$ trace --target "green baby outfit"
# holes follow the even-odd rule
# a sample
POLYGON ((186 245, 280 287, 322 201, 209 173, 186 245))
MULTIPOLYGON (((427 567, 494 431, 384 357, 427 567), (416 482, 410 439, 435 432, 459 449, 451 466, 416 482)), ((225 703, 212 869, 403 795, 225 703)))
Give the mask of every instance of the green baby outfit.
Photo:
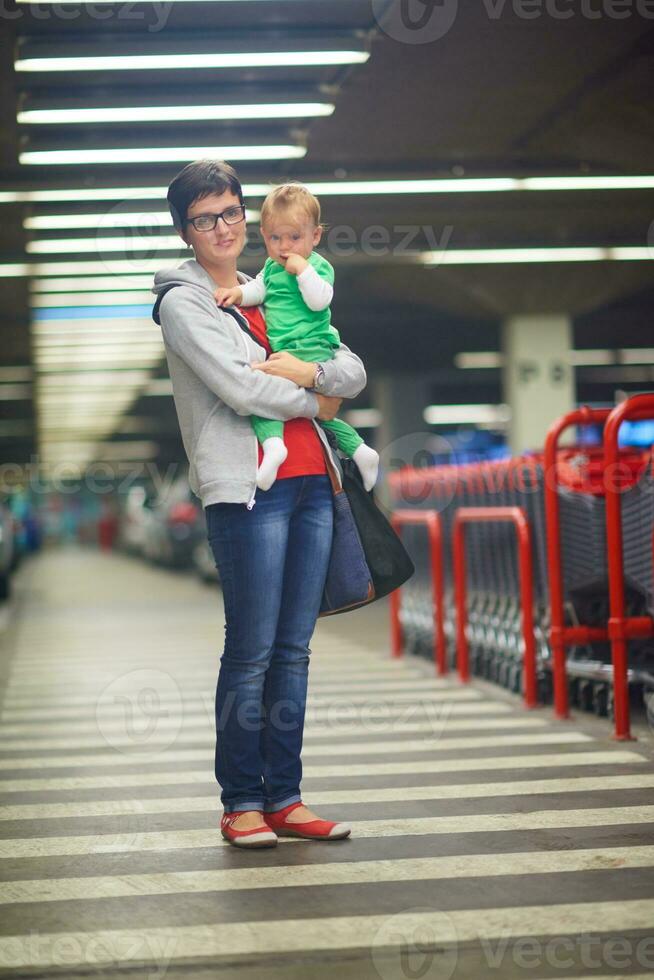
MULTIPOLYGON (((305 362, 319 362, 333 359, 335 350, 341 345, 338 331, 332 326, 329 306, 315 310, 309 307, 302 294, 297 276, 287 272, 283 265, 269 257, 257 279, 265 286, 265 313, 267 337, 273 352, 287 351, 305 362)), ((328 421, 320 421, 320 425, 334 433, 338 448, 350 458, 363 440, 352 426, 338 419, 328 421)), ((270 437, 283 437, 284 422, 251 415, 251 422, 259 443, 270 437)), ((334 269, 327 259, 313 251, 307 260, 319 277, 333 286, 334 280, 334 269)))

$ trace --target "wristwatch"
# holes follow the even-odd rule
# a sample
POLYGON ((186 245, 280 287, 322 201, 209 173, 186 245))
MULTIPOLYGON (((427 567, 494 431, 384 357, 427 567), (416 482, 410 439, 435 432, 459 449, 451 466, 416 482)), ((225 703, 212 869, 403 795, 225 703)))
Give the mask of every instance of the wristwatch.
POLYGON ((325 378, 325 374, 324 369, 321 363, 317 363, 315 372, 314 377, 313 388, 320 392, 324 384, 325 378))

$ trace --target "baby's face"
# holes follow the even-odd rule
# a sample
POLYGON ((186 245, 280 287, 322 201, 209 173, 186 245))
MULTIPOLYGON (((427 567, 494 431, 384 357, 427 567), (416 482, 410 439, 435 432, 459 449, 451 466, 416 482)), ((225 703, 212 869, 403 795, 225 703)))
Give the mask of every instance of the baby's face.
POLYGON ((261 229, 269 257, 284 266, 289 255, 298 254, 307 259, 320 240, 322 230, 321 226, 316 226, 304 212, 285 212, 278 215, 273 215, 261 229))

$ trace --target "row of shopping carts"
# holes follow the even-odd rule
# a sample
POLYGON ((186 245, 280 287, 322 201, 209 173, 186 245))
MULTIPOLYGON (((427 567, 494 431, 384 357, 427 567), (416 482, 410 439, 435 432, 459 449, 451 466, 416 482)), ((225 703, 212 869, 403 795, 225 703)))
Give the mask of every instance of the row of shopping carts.
POLYGON ((403 469, 390 476, 395 523, 413 557, 417 573, 392 600, 394 647, 435 658, 439 672, 457 668, 463 679, 470 673, 492 680, 536 703, 554 702, 558 716, 566 717, 569 704, 616 718, 616 734, 629 737, 629 700, 654 691, 654 471, 652 451, 617 447, 617 432, 623 419, 654 417, 654 395, 639 395, 612 410, 582 408, 555 422, 550 431, 544 451, 502 461, 403 469), (599 423, 606 427, 603 446, 559 446, 566 428, 599 423))

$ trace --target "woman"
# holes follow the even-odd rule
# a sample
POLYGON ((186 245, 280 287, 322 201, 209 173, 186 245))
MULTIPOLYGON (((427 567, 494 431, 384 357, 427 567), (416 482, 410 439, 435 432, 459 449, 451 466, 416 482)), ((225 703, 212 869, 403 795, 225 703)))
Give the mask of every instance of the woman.
POLYGON ((261 308, 241 308, 247 333, 230 313, 218 307, 213 296, 217 287, 233 287, 249 278, 237 271, 237 261, 246 243, 245 209, 239 179, 231 166, 218 161, 198 161, 185 167, 169 186, 168 201, 175 227, 186 244, 194 249, 195 259, 155 276, 155 317, 161 324, 181 433, 188 459, 190 488, 203 500, 210 542, 223 588, 226 634, 216 692, 216 778, 222 788, 222 837, 241 847, 275 846, 278 836, 299 836, 314 839, 343 839, 351 833, 348 824, 322 820, 302 802, 300 790, 302 744, 311 638, 318 615, 331 547, 333 510, 325 453, 332 453, 324 434, 313 419, 334 419, 343 397, 355 397, 366 384, 362 361, 342 343, 333 359, 320 365, 304 362, 283 351, 269 357, 261 308), (285 421, 288 455, 269 491, 256 490, 255 477, 262 454, 249 420, 250 413, 285 421))

